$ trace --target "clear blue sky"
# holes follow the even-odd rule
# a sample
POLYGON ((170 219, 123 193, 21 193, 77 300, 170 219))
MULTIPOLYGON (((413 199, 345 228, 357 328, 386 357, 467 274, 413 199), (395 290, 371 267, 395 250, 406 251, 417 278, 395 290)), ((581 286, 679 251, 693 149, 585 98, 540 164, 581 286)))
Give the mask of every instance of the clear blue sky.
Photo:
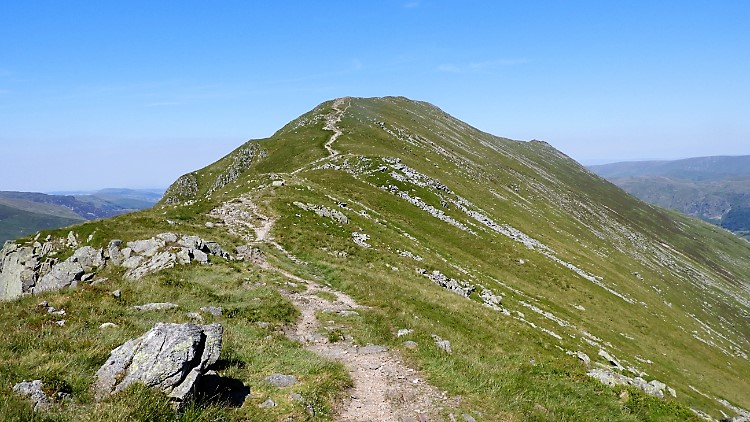
POLYGON ((484 131, 518 140, 542 139, 583 163, 696 156, 750 154, 750 1, 448 1, 426 0, 380 1, 54 1, 4 1, 0 20, 0 190, 48 191, 108 187, 163 187, 182 174, 213 162, 248 139, 267 137, 291 119, 334 97, 400 95, 430 102, 484 131))

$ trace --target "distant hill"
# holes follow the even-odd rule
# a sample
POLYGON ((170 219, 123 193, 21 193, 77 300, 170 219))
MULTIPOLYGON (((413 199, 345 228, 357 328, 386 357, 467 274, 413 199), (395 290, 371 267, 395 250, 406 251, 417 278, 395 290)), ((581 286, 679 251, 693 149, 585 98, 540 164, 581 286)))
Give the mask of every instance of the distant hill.
POLYGON ((701 157, 670 161, 623 162, 589 167, 594 172, 610 181, 641 200, 664 207, 678 210, 686 214, 700 218, 750 238, 750 156, 717 156, 713 157, 701 157))
POLYGON ((668 161, 644 161, 622 162, 600 165, 589 166, 589 168, 597 174, 607 179, 618 179, 631 177, 660 176, 674 179, 694 181, 713 181, 722 180, 733 176, 750 175, 750 155, 744 156, 721 156, 699 157, 668 161))
POLYGON ((151 207, 162 198, 162 190, 113 189, 109 188, 87 194, 64 195, 29 192, 0 191, 0 243, 36 232, 40 230, 62 227, 88 220, 112 217, 121 214, 151 207))

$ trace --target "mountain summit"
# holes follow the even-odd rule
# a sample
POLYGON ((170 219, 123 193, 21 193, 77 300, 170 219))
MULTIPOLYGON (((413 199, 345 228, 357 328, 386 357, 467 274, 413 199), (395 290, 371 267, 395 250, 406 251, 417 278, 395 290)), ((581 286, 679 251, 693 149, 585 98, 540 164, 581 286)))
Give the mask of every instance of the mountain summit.
MULTIPOLYGON (((8 261, 21 266, 16 250, 29 248, 38 265, 23 267, 37 275, 15 290, 22 298, 4 305, 5 321, 21 314, 22 323, 3 322, 12 346, 2 353, 2 386, 50 374, 69 383, 80 406, 94 406, 86 392, 110 349, 145 332, 155 322, 181 322, 194 317, 199 306, 224 309, 200 318, 223 324, 225 342, 214 375, 253 391, 234 408, 198 400, 197 412, 234 419, 337 418, 344 420, 451 420, 688 420, 701 417, 749 416, 750 351, 750 244, 714 226, 640 202, 542 141, 521 142, 486 134, 428 104, 400 97, 346 98, 326 102, 286 125, 269 138, 249 141, 216 163, 178 178, 154 209, 50 232, 5 247, 0 277, 9 292, 8 261), (63 341, 72 351, 84 345, 89 352, 73 366, 61 364, 61 357, 51 351, 15 361, 28 341, 20 331, 38 325, 42 317, 29 310, 39 301, 33 279, 48 280, 56 268, 82 244, 101 249, 102 265, 85 267, 69 284, 79 288, 45 293, 50 305, 67 307, 68 321, 60 330, 45 330, 44 341, 63 341), (129 306, 142 302, 176 303, 153 314, 138 313, 129 306), (103 336, 98 326, 113 319, 119 327, 103 336), (85 281, 105 276, 110 280, 91 286, 85 281), (113 300, 109 291, 117 288, 123 298, 113 300), (51 253, 60 258, 43 268, 51 253), (48 360, 49 371, 33 366, 48 360), (79 338, 66 338, 74 329, 79 338)), ((128 407, 115 396, 98 407, 111 414, 128 407)), ((126 397, 138 403, 146 393, 138 390, 126 397)))

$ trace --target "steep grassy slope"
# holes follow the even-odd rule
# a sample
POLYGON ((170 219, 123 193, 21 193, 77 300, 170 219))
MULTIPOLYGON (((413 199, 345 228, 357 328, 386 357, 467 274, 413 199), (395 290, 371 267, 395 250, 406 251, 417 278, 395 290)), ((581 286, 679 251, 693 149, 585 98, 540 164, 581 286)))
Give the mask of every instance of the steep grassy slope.
MULTIPOLYGON (((355 319, 325 314, 358 342, 384 344, 400 352, 406 361, 422 370, 430 383, 461 399, 461 407, 486 420, 691 420, 690 406, 720 417, 729 405, 750 408, 749 315, 750 245, 716 227, 642 203, 582 167, 546 143, 514 141, 489 135, 458 121, 429 104, 391 97, 372 99, 347 98, 325 103, 291 122, 268 139, 250 141, 216 163, 180 178, 154 209, 78 226, 74 232, 101 247, 111 239, 135 240, 164 231, 199 235, 220 242, 227 250, 248 243, 241 224, 228 220, 212 210, 230 209, 252 226, 259 215, 240 206, 247 201, 272 218, 271 240, 258 246, 276 266, 348 293, 368 308, 355 319), (677 391, 661 400, 633 388, 607 387, 586 374, 589 368, 572 354, 583 352, 592 359, 591 368, 610 365, 598 352, 605 351, 621 363, 627 376, 662 381, 677 391), (447 355, 434 345, 432 334, 451 341, 453 352, 447 355), (404 338, 395 335, 402 327, 414 330, 404 338), (416 349, 404 347, 404 339, 419 343, 416 349)), ((2 316, 23 315, 10 341, 17 345, 0 354, 4 386, 20 378, 54 374, 74 385, 81 408, 93 406, 85 392, 96 366, 113 345, 149 326, 140 317, 115 307, 106 318, 118 318, 126 328, 104 341, 96 333, 98 323, 74 325, 90 353, 78 364, 66 367, 59 355, 41 350, 35 361, 15 361, 26 349, 32 299, 1 305, 2 316), (44 358, 50 362, 45 370, 34 366, 44 358)), ((248 262, 216 263, 184 277, 177 269, 131 285, 137 299, 184 301, 186 309, 202 302, 250 303, 242 289, 222 291, 241 286, 243 277, 262 280, 269 275, 248 262), (238 281, 214 282, 224 274, 238 281), (176 278, 179 289, 168 289, 176 278)), ((251 365, 268 351, 236 321, 225 319, 225 330, 239 342, 230 343, 235 364, 227 370, 255 390, 262 370, 251 365)), ((318 376, 331 381, 318 394, 325 419, 332 399, 346 383, 333 365, 318 376)), ((74 291, 47 295, 50 301, 93 303, 108 293, 88 287, 74 291)), ((256 407, 247 404, 236 411, 209 407, 200 415, 219 414, 232 420, 247 417, 256 407)), ((276 356, 294 356, 294 346, 277 338, 276 356)), ((277 417, 299 411, 291 404, 271 414, 277 417)), ((46 342, 67 335, 45 328, 46 342)), ((280 365, 279 358, 271 356, 269 365, 280 365)), ((52 236, 65 236, 68 231, 53 231, 52 236)), ((284 284, 265 281, 273 289, 284 284)), ((107 275, 119 284, 117 272, 107 275)), ((168 320, 185 318, 174 312, 168 320)), ((120 405, 106 404, 107 412, 120 405)))

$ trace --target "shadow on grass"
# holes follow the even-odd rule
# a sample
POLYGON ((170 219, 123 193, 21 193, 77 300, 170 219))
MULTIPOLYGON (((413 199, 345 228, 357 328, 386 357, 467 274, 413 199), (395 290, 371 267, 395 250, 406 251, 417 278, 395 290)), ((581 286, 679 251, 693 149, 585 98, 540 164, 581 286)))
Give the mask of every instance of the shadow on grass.
POLYGON ((241 381, 237 379, 228 377, 223 377, 213 372, 209 372, 202 376, 197 388, 196 397, 196 403, 203 405, 220 405, 232 407, 241 407, 246 399, 251 393, 250 388, 241 381))

